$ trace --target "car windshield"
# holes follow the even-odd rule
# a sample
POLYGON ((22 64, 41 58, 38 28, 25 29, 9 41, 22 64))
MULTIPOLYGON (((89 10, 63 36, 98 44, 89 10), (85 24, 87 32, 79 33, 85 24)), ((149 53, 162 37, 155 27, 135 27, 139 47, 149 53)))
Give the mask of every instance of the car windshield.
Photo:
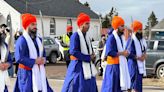
POLYGON ((44 41, 45 46, 46 45, 51 45, 56 43, 52 40, 53 39, 48 38, 45 38, 44 41))

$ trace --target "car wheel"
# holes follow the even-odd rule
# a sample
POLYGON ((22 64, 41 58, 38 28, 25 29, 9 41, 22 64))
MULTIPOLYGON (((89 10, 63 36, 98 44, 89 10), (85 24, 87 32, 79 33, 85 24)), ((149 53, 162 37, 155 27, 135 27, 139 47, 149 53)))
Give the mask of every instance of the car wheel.
POLYGON ((158 66, 157 69, 156 74, 157 78, 164 78, 164 64, 162 64, 158 66))
POLYGON ((62 61, 63 59, 61 52, 60 55, 57 59, 58 61, 62 61))
POLYGON ((101 66, 101 60, 98 60, 96 64, 97 72, 98 70, 98 75, 101 76, 103 75, 103 68, 101 66))
POLYGON ((52 52, 50 56, 50 62, 55 64, 56 62, 57 64, 57 54, 54 52, 52 52))

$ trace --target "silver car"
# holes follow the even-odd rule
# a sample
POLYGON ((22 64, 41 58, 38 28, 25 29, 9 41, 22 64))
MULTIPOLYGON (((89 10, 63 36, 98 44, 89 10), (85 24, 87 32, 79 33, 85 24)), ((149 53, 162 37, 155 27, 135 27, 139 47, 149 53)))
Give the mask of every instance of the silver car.
POLYGON ((45 37, 44 40, 44 45, 46 53, 47 60, 51 63, 56 63, 57 62, 57 58, 61 57, 60 56, 59 46, 53 39, 49 37, 45 37))

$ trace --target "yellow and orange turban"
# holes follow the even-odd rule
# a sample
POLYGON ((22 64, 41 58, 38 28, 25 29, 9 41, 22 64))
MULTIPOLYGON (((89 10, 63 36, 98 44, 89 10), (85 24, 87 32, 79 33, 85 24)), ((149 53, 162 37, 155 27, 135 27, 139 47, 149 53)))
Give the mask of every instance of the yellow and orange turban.
POLYGON ((113 29, 118 29, 118 27, 124 25, 124 20, 119 16, 114 16, 112 20, 112 25, 113 29))
POLYGON ((23 14, 22 15, 22 25, 25 30, 26 30, 27 27, 32 23, 36 22, 37 21, 35 16, 31 14, 27 13, 23 14))
POLYGON ((67 26, 67 32, 72 32, 72 26, 67 26))
POLYGON ((77 23, 78 27, 79 27, 85 23, 88 22, 90 22, 90 16, 84 13, 80 13, 77 18, 77 23))
POLYGON ((131 25, 131 27, 135 33, 136 32, 139 30, 142 30, 142 23, 139 21, 135 20, 131 25))

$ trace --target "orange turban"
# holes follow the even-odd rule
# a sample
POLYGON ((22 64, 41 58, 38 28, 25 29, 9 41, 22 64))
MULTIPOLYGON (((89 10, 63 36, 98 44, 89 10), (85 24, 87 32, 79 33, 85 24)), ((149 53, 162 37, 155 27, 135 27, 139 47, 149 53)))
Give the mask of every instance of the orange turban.
POLYGON ((67 32, 72 32, 72 26, 67 26, 67 32))
POLYGON ((80 13, 77 18, 77 24, 79 27, 85 23, 88 22, 90 22, 90 16, 84 13, 80 13))
POLYGON ((36 17, 34 15, 27 13, 26 14, 22 14, 22 25, 25 30, 31 23, 36 22, 36 17))
POLYGON ((142 30, 142 23, 139 21, 135 20, 131 25, 131 27, 135 33, 136 32, 139 30, 142 30))
POLYGON ((124 25, 124 21, 121 17, 117 16, 114 16, 112 20, 112 26, 114 29, 118 29, 118 27, 124 25))

